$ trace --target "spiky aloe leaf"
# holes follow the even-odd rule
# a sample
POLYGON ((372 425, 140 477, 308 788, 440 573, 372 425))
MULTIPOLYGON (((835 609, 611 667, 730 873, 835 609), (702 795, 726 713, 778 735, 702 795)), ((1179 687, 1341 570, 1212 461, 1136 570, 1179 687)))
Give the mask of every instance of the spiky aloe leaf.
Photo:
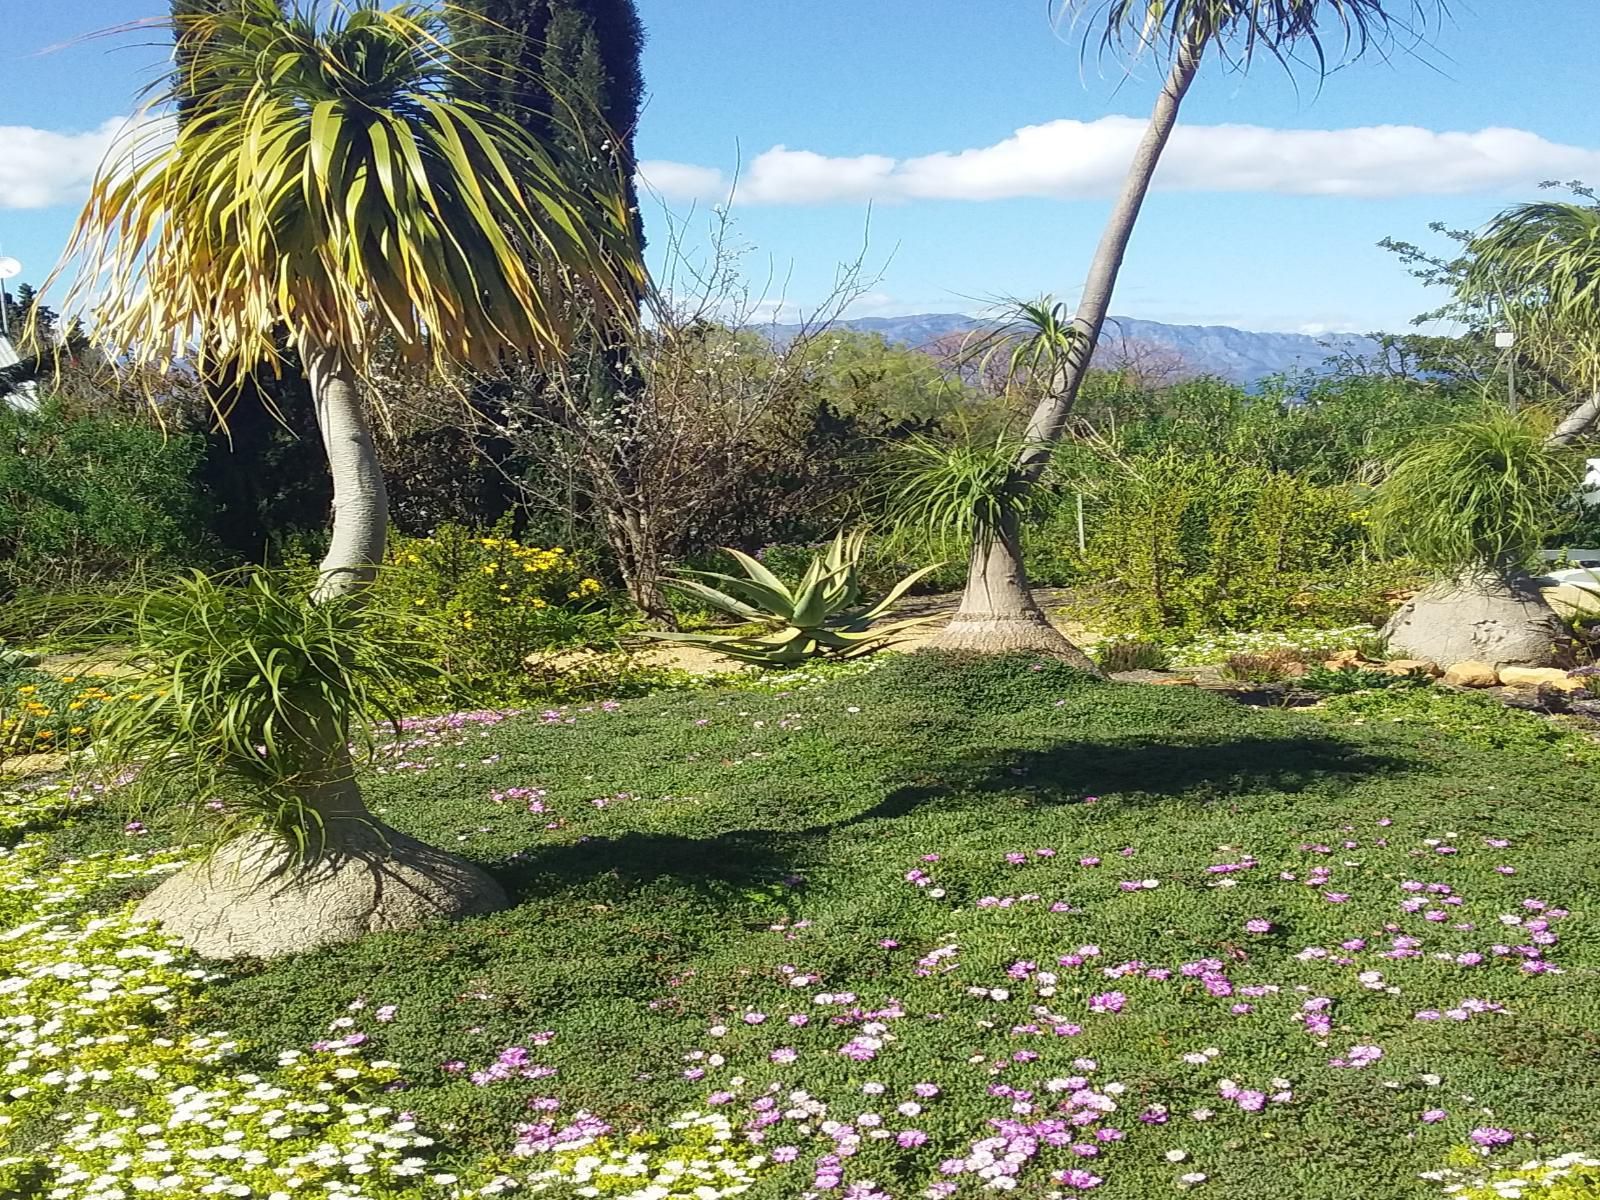
POLYGON ((768 615, 757 608, 723 592, 692 579, 679 578, 666 581, 667 585, 700 599, 717 609, 753 621, 771 619, 768 615))
MULTIPOLYGON (((696 571, 668 581, 669 585, 696 582, 686 576, 694 576, 721 585, 721 592, 747 606, 750 611, 737 613, 754 620, 779 621, 788 619, 793 602, 786 592, 780 595, 758 582, 715 572, 696 571)), ((705 583, 696 586, 709 587, 705 583)), ((718 588, 708 588, 714 592, 718 588)))
POLYGON ((726 552, 742 565, 752 580, 782 596, 792 604, 794 598, 787 585, 774 573, 756 558, 736 549, 724 548, 726 552))
POLYGON ((817 627, 839 612, 849 592, 848 586, 839 586, 843 575, 853 571, 853 565, 847 564, 827 573, 821 559, 815 559, 808 570, 798 593, 794 612, 790 619, 796 625, 804 627, 817 627))

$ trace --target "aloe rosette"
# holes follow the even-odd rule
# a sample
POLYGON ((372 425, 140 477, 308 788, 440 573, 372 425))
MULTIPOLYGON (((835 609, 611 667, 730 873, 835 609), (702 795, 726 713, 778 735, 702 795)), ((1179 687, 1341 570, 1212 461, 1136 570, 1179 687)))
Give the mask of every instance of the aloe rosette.
POLYGON ((667 641, 704 645, 733 659, 765 666, 791 665, 813 657, 855 658, 881 649, 907 629, 927 622, 930 618, 916 618, 879 624, 908 590, 940 564, 925 567, 901 579, 876 603, 863 609, 859 567, 866 536, 865 531, 837 535, 825 553, 815 556, 798 582, 791 586, 754 557, 732 548, 725 551, 745 569, 745 578, 718 572, 691 572, 668 581, 669 585, 743 621, 765 627, 762 632, 732 635, 660 632, 649 635, 667 641))

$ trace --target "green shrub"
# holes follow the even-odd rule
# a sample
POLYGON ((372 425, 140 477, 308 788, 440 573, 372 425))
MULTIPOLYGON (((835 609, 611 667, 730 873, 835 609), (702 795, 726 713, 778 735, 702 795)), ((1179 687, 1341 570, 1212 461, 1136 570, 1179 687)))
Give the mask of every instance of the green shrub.
POLYGON ((1223 664, 1221 672, 1224 678, 1253 683, 1272 683, 1281 682, 1299 674, 1302 666, 1297 655, 1292 650, 1280 649, 1253 653, 1243 652, 1230 655, 1223 664))
POLYGON ((1305 689, 1332 695, 1348 694, 1377 689, 1428 687, 1432 685, 1432 678, 1423 671, 1413 671, 1401 674, 1366 668, 1351 663, 1333 669, 1321 663, 1312 666, 1298 682, 1305 689))
POLYGON ((614 645, 623 620, 612 610, 605 588, 567 548, 527 546, 511 535, 509 517, 485 532, 446 523, 427 538, 395 537, 372 591, 392 635, 408 635, 443 672, 413 704, 436 704, 455 699, 480 702, 509 701, 545 694, 549 684, 525 669, 530 655, 559 648, 614 645))
POLYGON ((1108 642, 1099 648, 1094 656, 1098 666, 1108 674, 1145 670, 1164 670, 1170 663, 1170 652, 1167 647, 1155 642, 1119 639, 1108 642))
POLYGON ((1191 458, 1171 454, 1134 463, 1109 489, 1098 508, 1087 559, 1093 573, 1114 583, 1092 616, 1111 631, 1167 638, 1207 630, 1280 628, 1299 625, 1374 622, 1387 611, 1385 593, 1410 576, 1404 564, 1370 563, 1359 498, 1350 489, 1313 486, 1294 476, 1219 457, 1191 458))
POLYGON ((9 757, 31 753, 77 749, 88 743, 94 719, 122 688, 113 680, 75 675, 57 676, 39 669, 0 662, 0 765, 9 757))
POLYGON ((78 590, 125 578, 143 569, 191 566, 209 559, 208 504, 195 478, 204 450, 201 437, 160 430, 150 422, 115 414, 71 415, 57 402, 47 401, 37 413, 25 413, 0 403, 0 600, 24 593, 78 590))

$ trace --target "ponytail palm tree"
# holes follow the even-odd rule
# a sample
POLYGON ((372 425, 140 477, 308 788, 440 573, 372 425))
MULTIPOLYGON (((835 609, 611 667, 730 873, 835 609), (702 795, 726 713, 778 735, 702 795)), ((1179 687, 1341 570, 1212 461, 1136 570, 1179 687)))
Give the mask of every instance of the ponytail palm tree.
MULTIPOLYGON (((178 72, 98 175, 69 248, 67 264, 80 267, 71 299, 93 309, 95 337, 116 359, 153 373, 191 362, 209 382, 276 368, 285 342, 297 351, 309 379, 334 490, 332 539, 312 600, 343 604, 371 579, 386 547, 387 497, 358 383, 381 354, 437 369, 492 366, 508 351, 555 359, 569 347, 569 314, 607 310, 633 294, 639 267, 620 181, 562 156, 508 116, 454 94, 461 71, 440 6, 420 2, 222 0, 174 15, 178 72), (181 122, 162 119, 182 106, 181 122)), ((316 833, 309 856, 265 833, 242 837, 161 885, 144 910, 202 951, 228 955, 274 953, 503 903, 498 887, 478 869, 384 827, 368 814, 353 783, 346 722, 322 700, 281 702, 282 661, 261 665, 277 735, 300 739, 298 776, 285 782, 316 833)))
POLYGON ((1548 436, 1552 447, 1567 446, 1600 418, 1600 203, 1525 203, 1502 212, 1469 246, 1470 265, 1459 290, 1465 300, 1485 304, 1517 332, 1519 351, 1559 378, 1569 380, 1579 393, 1579 401, 1548 436))
MULTIPOLYGON (((1307 59, 1320 76, 1330 65, 1330 41, 1347 59, 1392 45, 1397 37, 1421 33, 1446 0, 1054 0, 1063 19, 1087 19, 1090 41, 1168 63, 1166 78, 1102 236, 1070 326, 1041 329, 1058 355, 1053 375, 1029 421, 1014 468, 1025 487, 1037 484, 1065 427, 1090 366, 1135 224, 1188 92, 1207 56, 1242 70, 1264 53, 1288 67, 1307 59)), ((937 641, 945 648, 991 651, 1027 648, 1075 660, 1080 656, 1046 620, 1032 599, 1017 538, 1001 527, 975 538, 962 608, 937 641)))

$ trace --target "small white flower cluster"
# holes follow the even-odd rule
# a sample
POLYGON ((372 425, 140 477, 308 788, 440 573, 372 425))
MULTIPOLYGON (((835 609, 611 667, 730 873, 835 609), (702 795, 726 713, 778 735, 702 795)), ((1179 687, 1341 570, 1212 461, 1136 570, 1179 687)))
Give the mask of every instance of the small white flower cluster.
POLYGON ((1371 626, 1361 625, 1334 629, 1300 629, 1275 632, 1221 632, 1203 635, 1189 642, 1172 648, 1169 661, 1174 668, 1187 668, 1224 663, 1231 655, 1243 653, 1264 653, 1279 650, 1297 651, 1309 655, 1329 655, 1358 645, 1374 636, 1375 632, 1371 626))
POLYGON ((111 882, 167 872, 179 865, 179 854, 100 855, 48 865, 47 846, 31 841, 0 853, 0 1065, 0 1195, 59 1200, 129 1200, 141 1194, 181 1197, 250 1197, 279 1200, 313 1193, 331 1200, 370 1200, 419 1194, 445 1177, 428 1175, 422 1151, 432 1144, 408 1117, 368 1098, 395 1079, 393 1064, 363 1061, 352 1046, 316 1054, 286 1051, 266 1076, 240 1070, 241 1048, 224 1033, 199 1035, 182 1031, 175 1020, 209 977, 189 955, 121 912, 110 916, 83 910, 111 882))
POLYGON ((40 787, 0 789, 0 833, 15 833, 57 822, 74 808, 84 803, 84 798, 72 789, 58 784, 40 787))
POLYGON ((670 1123, 665 1133, 604 1136, 552 1152, 544 1158, 553 1165, 528 1176, 529 1191, 536 1193, 556 1188, 580 1197, 605 1197, 611 1200, 718 1200, 747 1192, 769 1161, 764 1155, 740 1155, 732 1144, 736 1135, 729 1120, 721 1115, 689 1112, 670 1123))
POLYGON ((1488 1173, 1469 1174, 1455 1170, 1430 1171, 1421 1175, 1424 1179, 1444 1183, 1443 1193, 1461 1200, 1521 1200, 1525 1197, 1537 1197, 1541 1200, 1597 1200, 1600 1196, 1600 1158, 1578 1153, 1569 1153, 1553 1159, 1527 1161, 1516 1167, 1507 1167, 1488 1173))

